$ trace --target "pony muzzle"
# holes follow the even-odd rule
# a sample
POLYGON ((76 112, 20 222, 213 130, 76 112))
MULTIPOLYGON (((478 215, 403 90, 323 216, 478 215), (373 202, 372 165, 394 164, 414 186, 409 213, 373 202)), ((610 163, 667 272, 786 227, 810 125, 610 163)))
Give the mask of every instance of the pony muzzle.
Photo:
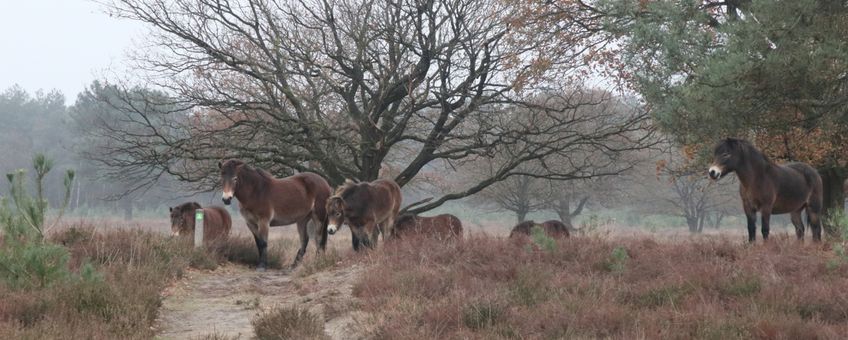
POLYGON ((329 226, 328 224, 327 230, 328 234, 333 235, 338 230, 338 226, 334 224, 330 224, 329 226))
POLYGON ((224 192, 222 196, 222 200, 225 205, 229 205, 230 204, 232 200, 233 194, 232 192, 224 192))
POLYGON ((723 170, 720 166, 712 165, 708 170, 708 175, 710 179, 716 180, 720 179, 723 174, 723 170))

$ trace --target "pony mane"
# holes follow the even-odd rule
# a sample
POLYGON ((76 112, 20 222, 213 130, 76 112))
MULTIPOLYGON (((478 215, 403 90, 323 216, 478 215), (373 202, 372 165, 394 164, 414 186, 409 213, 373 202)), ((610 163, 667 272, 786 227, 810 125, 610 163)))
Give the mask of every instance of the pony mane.
POLYGON ((258 174, 261 177, 268 179, 272 179, 273 175, 269 172, 259 167, 253 167, 248 164, 245 163, 242 167, 244 170, 258 174))
POLYGON ((757 148, 754 144, 747 140, 743 139, 738 139, 728 138, 728 140, 738 143, 737 145, 744 150, 746 149, 748 154, 752 155, 758 158, 766 163, 772 163, 771 159, 765 154, 757 148))
POLYGON ((190 209, 201 209, 202 207, 199 203, 195 202, 191 201, 193 202, 186 202, 177 206, 176 209, 180 210, 180 211, 184 212, 190 209))
POLYGON ((354 187, 359 183, 347 178, 344 183, 336 189, 336 190, 333 195, 335 197, 341 197, 347 192, 354 187))
POLYGON ((261 168, 257 167, 253 169, 261 176, 265 178, 270 179, 274 178, 274 176, 269 172, 261 168))

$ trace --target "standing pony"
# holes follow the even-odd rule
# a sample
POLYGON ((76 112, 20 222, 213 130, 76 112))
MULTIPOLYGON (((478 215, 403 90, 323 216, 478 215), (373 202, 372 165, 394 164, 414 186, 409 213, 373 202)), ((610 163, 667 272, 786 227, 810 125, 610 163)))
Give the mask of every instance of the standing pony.
POLYGON ((393 235, 392 230, 400 208, 402 198, 399 186, 393 180, 378 180, 371 182, 364 182, 356 183, 349 180, 338 188, 333 196, 327 200, 328 225, 327 229, 329 234, 333 234, 338 231, 343 224, 348 224, 351 229, 353 246, 354 250, 358 251, 361 244, 372 249, 378 241, 378 236, 381 232, 385 241, 393 235))
POLYGON ((234 196, 238 199, 241 213, 254 236, 259 253, 259 261, 257 269, 261 271, 265 270, 267 262, 267 245, 270 226, 282 226, 296 223, 300 241, 300 247, 292 265, 294 267, 299 263, 305 253, 309 238, 308 223, 312 221, 316 225, 315 236, 319 253, 325 249, 327 240, 327 218, 325 208, 326 202, 332 191, 326 180, 314 173, 301 173, 278 180, 264 170, 253 168, 239 160, 232 159, 219 163, 223 193, 222 200, 228 206, 234 196))
POLYGON ((728 138, 718 143, 714 149, 714 160, 708 170, 709 177, 715 181, 735 171, 740 182, 740 193, 747 222, 749 242, 754 242, 756 233, 756 213, 760 211, 762 222, 762 234, 764 240, 768 240, 770 216, 774 214, 782 214, 789 213, 798 239, 803 241, 805 228, 801 216, 802 211, 806 211, 808 223, 811 227, 814 241, 821 241, 821 224, 820 217, 823 199, 822 181, 817 171, 807 164, 798 162, 779 165, 774 163, 747 141, 738 139, 728 138))

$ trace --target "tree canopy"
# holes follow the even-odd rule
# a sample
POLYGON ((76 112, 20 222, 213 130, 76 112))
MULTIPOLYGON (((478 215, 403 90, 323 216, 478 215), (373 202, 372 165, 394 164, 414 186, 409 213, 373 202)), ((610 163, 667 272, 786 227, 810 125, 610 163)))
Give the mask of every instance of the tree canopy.
POLYGON ((598 9, 608 16, 607 29, 618 34, 625 53, 623 59, 632 85, 643 97, 657 122, 681 144, 695 146, 703 157, 719 138, 737 136, 752 139, 774 159, 810 162, 820 170, 826 183, 826 203, 829 207, 842 209, 842 183, 845 179, 847 160, 845 135, 848 118, 848 46, 843 42, 848 30, 848 6, 844 2, 819 0, 779 1, 604 1, 600 2, 598 9))
MULTIPOLYGON (((392 176, 402 187, 418 175, 428 164, 466 162, 512 150, 517 152, 488 177, 455 188, 416 210, 423 211, 478 192, 492 184, 521 173, 521 164, 594 152, 611 155, 650 145, 650 122, 644 110, 636 109, 612 115, 605 109, 575 116, 576 108, 598 104, 581 84, 564 80, 584 77, 588 62, 609 36, 600 30, 597 17, 593 26, 570 25, 530 34, 527 4, 522 2, 475 0, 225 1, 195 0, 115 0, 110 7, 113 14, 148 24, 151 30, 148 49, 136 55, 139 80, 169 94, 171 110, 156 113, 174 134, 161 134, 140 144, 135 134, 123 134, 111 145, 119 150, 131 146, 148 150, 112 156, 122 160, 115 170, 150 174, 169 173, 208 189, 214 187, 217 159, 239 157, 281 176, 299 170, 319 173, 335 185, 349 179, 374 180, 391 164, 392 176), (557 107, 530 100, 542 91, 556 93, 557 107), (534 119, 516 119, 518 107, 537 112, 534 119)), ((113 99, 112 106, 126 108, 128 130, 152 131, 151 113, 136 109, 135 98, 113 99)), ((596 168, 579 159, 576 167, 547 167, 537 176, 566 180, 596 176, 596 168)))

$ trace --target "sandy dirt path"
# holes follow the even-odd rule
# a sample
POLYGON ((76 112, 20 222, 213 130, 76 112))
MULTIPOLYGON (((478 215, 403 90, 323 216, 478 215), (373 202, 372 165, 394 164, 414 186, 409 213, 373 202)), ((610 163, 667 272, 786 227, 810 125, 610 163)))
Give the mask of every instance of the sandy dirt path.
POLYGON ((223 339, 250 339, 254 337, 251 321, 257 314, 275 307, 297 307, 309 310, 325 322, 325 333, 332 339, 363 339, 368 316, 355 310, 356 300, 352 295, 353 284, 362 271, 360 265, 347 266, 301 277, 297 273, 286 270, 270 270, 266 272, 258 272, 245 266, 229 264, 212 271, 189 270, 185 278, 163 291, 164 300, 156 324, 158 339, 203 339, 208 338, 223 339))

